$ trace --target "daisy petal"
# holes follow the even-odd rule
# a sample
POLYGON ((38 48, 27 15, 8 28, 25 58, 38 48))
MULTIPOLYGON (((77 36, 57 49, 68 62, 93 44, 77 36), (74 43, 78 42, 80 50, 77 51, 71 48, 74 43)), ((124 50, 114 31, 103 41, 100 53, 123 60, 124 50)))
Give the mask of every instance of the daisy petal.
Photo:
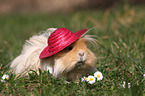
POLYGON ((96 79, 94 76, 88 76, 87 81, 90 85, 91 84, 95 83, 96 79))
POLYGON ((103 76, 101 72, 98 71, 94 73, 94 77, 98 78, 97 79, 97 81, 99 81, 103 79, 103 76))

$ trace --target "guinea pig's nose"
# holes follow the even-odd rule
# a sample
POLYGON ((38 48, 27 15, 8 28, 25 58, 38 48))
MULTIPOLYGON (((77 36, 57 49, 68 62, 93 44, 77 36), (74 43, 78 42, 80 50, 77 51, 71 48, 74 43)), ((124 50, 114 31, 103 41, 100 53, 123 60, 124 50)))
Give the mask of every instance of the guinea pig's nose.
POLYGON ((82 53, 78 53, 79 56, 84 56, 84 55, 83 51, 82 53))

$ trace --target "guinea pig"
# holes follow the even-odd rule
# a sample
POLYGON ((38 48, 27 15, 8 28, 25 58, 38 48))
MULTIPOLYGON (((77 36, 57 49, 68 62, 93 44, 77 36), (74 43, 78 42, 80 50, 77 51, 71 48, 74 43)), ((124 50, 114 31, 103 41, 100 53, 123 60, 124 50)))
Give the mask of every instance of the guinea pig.
MULTIPOLYGON (((48 71, 56 78, 66 78, 67 80, 71 80, 75 81, 80 80, 81 77, 84 76, 88 75, 96 71, 96 57, 94 53, 88 48, 90 44, 91 43, 95 44, 93 43, 97 40, 91 37, 93 35, 84 35, 84 31, 82 34, 80 31, 75 33, 74 34, 70 32, 71 36, 67 32, 67 35, 63 35, 64 33, 63 32, 71 31, 65 28, 48 28, 47 31, 42 34, 37 35, 33 36, 28 40, 26 40, 26 42, 23 47, 21 54, 13 60, 10 66, 11 70, 14 74, 21 75, 27 75, 30 69, 35 70, 39 74, 38 70, 39 68, 42 70, 48 71), (46 55, 49 53, 49 56, 44 56, 46 57, 40 56, 44 53, 46 55), (67 37, 67 39, 64 39, 64 36, 66 36, 68 35, 71 37, 67 37), (80 36, 76 38, 75 36, 73 38, 72 35, 80 36), (47 52, 46 49, 46 45, 48 49, 48 51, 47 52), (61 38, 63 40, 57 40, 58 38, 60 39, 61 38), (50 53, 49 50, 54 50, 50 53), (58 52, 52 52, 57 50, 58 50, 58 52), (54 33, 56 33, 56 36, 54 36, 54 33), (61 33, 62 32, 60 32, 58 31, 64 31, 61 33), (49 47, 52 45, 52 48, 49 47), (46 53, 42 52, 43 51, 45 51, 45 52, 46 53), (75 37, 76 39, 74 40, 75 37), (53 43, 55 42, 56 44, 53 43), (50 43, 52 44, 47 44, 50 43)), ((85 31, 87 30, 82 30, 85 31)))

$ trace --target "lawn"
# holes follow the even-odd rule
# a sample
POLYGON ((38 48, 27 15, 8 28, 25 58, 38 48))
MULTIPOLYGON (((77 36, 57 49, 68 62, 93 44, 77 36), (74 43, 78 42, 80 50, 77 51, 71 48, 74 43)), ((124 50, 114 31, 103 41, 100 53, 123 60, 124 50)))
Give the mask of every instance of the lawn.
POLYGON ((7 96, 11 95, 15 96, 20 95, 54 96, 74 95, 99 96, 145 96, 145 77, 143 76, 145 73, 145 11, 145 7, 141 6, 132 6, 126 4, 119 6, 105 10, 95 10, 91 11, 89 10, 83 11, 79 11, 66 14, 24 14, 0 15, 0 79, 5 74, 9 74, 10 78, 5 82, 0 82, 0 96, 4 95, 7 96), (24 42, 32 36, 46 30, 46 29, 50 27, 57 27, 55 28, 65 27, 69 29, 73 32, 75 32, 86 27, 87 29, 94 28, 86 34, 97 35, 96 39, 100 41, 99 42, 96 51, 92 46, 91 50, 95 53, 97 57, 97 61, 96 66, 99 71, 102 72, 104 77, 102 81, 98 81, 94 84, 90 84, 83 82, 74 82, 66 83, 65 80, 59 79, 55 79, 47 72, 42 72, 41 69, 39 75, 32 71, 32 73, 25 77, 20 78, 16 78, 14 74, 8 73, 10 63, 14 58, 20 54, 24 42), (126 83, 126 88, 122 87, 124 80, 126 83), (129 89, 127 83, 130 83, 131 87, 129 89))

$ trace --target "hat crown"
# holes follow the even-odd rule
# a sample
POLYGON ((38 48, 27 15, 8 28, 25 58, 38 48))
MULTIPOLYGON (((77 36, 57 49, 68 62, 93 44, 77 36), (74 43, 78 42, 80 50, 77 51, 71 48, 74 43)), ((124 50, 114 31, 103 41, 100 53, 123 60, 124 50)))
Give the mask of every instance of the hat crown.
POLYGON ((48 42, 48 46, 45 47, 40 54, 39 57, 41 59, 49 57, 59 52, 74 42, 80 38, 87 30, 88 29, 83 29, 74 33, 73 33, 69 30, 65 28, 59 28, 56 30, 49 36, 48 40, 47 44, 48 42))
POLYGON ((71 40, 77 38, 71 31, 65 28, 59 28, 56 30, 49 36, 48 41, 49 52, 54 52, 54 51, 62 48, 68 44, 71 40))

